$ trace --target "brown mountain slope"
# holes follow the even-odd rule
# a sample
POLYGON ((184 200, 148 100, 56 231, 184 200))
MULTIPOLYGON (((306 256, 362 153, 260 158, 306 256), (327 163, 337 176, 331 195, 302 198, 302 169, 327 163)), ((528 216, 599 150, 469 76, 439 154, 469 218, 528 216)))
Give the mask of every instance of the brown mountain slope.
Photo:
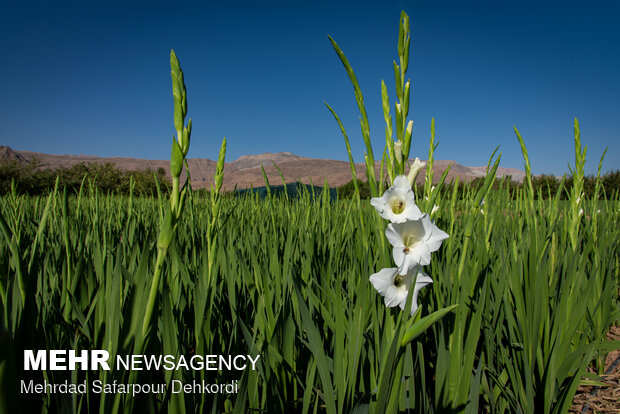
MULTIPOLYGON (((345 161, 306 158, 287 152, 267 153, 253 155, 245 155, 234 161, 226 163, 224 171, 224 189, 229 191, 236 187, 239 189, 264 186, 264 182, 260 166, 262 163, 271 185, 277 185, 283 182, 273 162, 279 167, 287 183, 300 181, 306 184, 312 184, 322 186, 326 179, 330 187, 340 186, 352 180, 349 163, 345 161)), ((29 163, 36 159, 43 168, 69 167, 79 163, 112 163, 118 168, 124 170, 143 170, 149 168, 154 171, 162 167, 168 174, 169 160, 150 160, 120 157, 110 157, 106 158, 86 155, 59 155, 38 153, 27 151, 15 151, 6 146, 0 146, 0 160, 15 160, 22 163, 29 163)), ((217 162, 207 159, 195 158, 188 161, 194 188, 204 188, 210 186, 217 162)), ((437 180, 450 163, 452 166, 447 178, 448 182, 457 176, 466 181, 484 175, 486 167, 467 167, 452 161, 437 160, 434 166, 435 176, 437 180)), ((524 173, 519 170, 499 167, 498 176, 511 175, 514 180, 522 180, 524 173)), ((358 178, 365 179, 364 164, 356 163, 356 171, 358 178)), ((422 183, 425 172, 423 168, 417 181, 422 183)), ((375 174, 379 175, 380 167, 377 161, 375 174)))
POLYGON ((13 150, 7 146, 0 146, 0 161, 15 161, 19 162, 23 164, 29 163, 28 159, 27 159, 20 153, 13 150))

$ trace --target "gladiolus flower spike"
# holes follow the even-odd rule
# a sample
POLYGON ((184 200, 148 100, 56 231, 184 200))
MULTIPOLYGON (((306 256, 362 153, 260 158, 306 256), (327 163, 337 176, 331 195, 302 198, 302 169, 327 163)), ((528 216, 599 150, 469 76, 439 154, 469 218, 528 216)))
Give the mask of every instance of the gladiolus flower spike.
POLYGON ((386 229, 386 236, 393 248, 393 256, 397 268, 385 268, 370 276, 370 281, 378 292, 384 297, 385 305, 389 307, 399 306, 404 310, 409 292, 413 285, 412 305, 410 311, 412 316, 418 308, 417 299, 420 289, 432 282, 430 276, 421 271, 422 266, 430 264, 432 252, 437 251, 448 235, 431 222, 428 214, 422 213, 415 203, 414 196, 409 178, 401 174, 395 178, 392 186, 382 196, 371 199, 371 204, 377 211, 382 218, 387 219, 391 222, 386 229))

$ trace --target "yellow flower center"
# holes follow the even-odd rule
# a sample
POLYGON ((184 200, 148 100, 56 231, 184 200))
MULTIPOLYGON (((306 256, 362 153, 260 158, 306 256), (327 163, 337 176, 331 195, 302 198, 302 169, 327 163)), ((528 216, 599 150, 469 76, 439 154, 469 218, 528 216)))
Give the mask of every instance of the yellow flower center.
POLYGON ((405 202, 401 199, 399 198, 395 198, 391 200, 391 208, 393 213, 396 214, 401 214, 404 210, 405 206, 405 202))

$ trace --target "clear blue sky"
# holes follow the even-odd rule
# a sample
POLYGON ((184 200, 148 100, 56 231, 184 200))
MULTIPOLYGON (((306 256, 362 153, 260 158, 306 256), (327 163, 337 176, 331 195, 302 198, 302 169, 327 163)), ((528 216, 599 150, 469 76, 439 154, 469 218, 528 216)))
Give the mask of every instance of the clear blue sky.
POLYGON ((567 162, 574 164, 573 117, 580 119, 583 145, 588 145, 587 173, 594 173, 603 150, 609 148, 602 170, 620 169, 620 7, 618 2, 518 1, 461 2, 431 1, 360 2, 294 1, 281 2, 113 1, 40 2, 3 0, 0 4, 0 44, 2 52, 0 106, 0 143, 16 149, 50 153, 168 159, 173 128, 169 52, 173 47, 181 61, 187 85, 189 114, 194 124, 189 158, 216 158, 222 138, 227 136, 229 162, 244 154, 289 151, 302 156, 346 160, 346 150, 338 126, 322 102, 327 101, 341 117, 348 131, 356 161, 363 161, 363 147, 353 89, 326 35, 330 34, 344 50, 358 76, 368 110, 375 152, 381 155, 385 139, 379 85, 384 78, 394 102, 392 61, 396 55, 399 13, 403 9, 410 15, 412 31, 409 74, 412 80, 410 119, 414 119, 412 156, 427 157, 431 118, 435 116, 438 144, 437 159, 452 159, 469 166, 484 165, 497 144, 503 153, 503 167, 524 168, 513 125, 518 127, 527 144, 534 173, 567 173, 567 162))

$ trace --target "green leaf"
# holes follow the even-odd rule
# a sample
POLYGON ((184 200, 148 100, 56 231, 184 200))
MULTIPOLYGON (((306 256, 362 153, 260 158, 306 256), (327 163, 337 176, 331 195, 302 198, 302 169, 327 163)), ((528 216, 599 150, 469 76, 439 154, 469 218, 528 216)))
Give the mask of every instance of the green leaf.
POLYGON ((405 347, 409 343, 427 330, 432 325, 440 320, 444 317, 451 311, 459 305, 457 304, 440 309, 431 314, 426 316, 418 321, 408 328, 406 330, 402 338, 401 347, 405 347))
POLYGON ((367 170, 366 172, 371 193, 373 197, 377 197, 378 195, 376 187, 376 179, 374 167, 374 158, 370 136, 370 131, 368 119, 361 90, 358 83, 356 76, 348 60, 336 42, 329 35, 328 37, 333 47, 340 59, 346 71, 353 86, 357 104, 361 115, 360 121, 362 133, 366 148, 366 162, 367 170))
POLYGON ((267 175, 265 171, 262 162, 260 165, 262 173, 266 191, 268 196, 271 196, 271 190, 269 181, 267 175))
POLYGON ((303 328, 307 335, 308 341, 304 341, 312 353, 317 363, 317 367, 323 388, 322 393, 326 407, 327 413, 336 413, 336 399, 329 370, 329 366, 319 331, 313 321, 299 288, 295 285, 299 308, 302 318, 303 328))

